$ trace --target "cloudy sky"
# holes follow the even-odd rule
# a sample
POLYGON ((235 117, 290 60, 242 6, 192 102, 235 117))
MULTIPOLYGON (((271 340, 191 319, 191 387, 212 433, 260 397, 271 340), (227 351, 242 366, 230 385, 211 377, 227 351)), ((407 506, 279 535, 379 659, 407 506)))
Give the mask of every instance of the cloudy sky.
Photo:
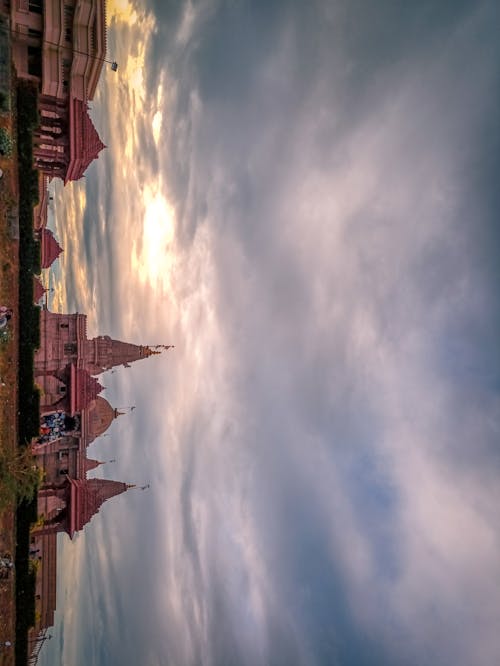
POLYGON ((97 471, 107 478, 152 485, 148 492, 132 491, 109 502, 75 542, 59 538, 60 578, 55 630, 39 661, 45 666, 255 666, 491 666, 500 663, 500 353, 500 255, 499 6, 496 0, 435 2, 196 0, 109 0, 108 55, 119 62, 119 72, 103 71, 91 115, 107 148, 79 183, 56 191, 52 220, 65 251, 52 277, 55 310, 88 312, 90 330, 138 343, 175 343, 175 350, 103 376, 105 395, 114 406, 137 405, 135 412, 119 418, 89 452, 102 460, 117 459, 97 471))

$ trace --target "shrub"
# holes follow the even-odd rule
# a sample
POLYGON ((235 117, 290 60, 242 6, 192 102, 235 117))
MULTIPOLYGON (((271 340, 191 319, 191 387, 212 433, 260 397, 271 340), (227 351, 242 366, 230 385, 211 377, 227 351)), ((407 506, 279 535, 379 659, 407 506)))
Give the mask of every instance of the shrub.
POLYGON ((11 338, 11 334, 10 329, 6 327, 7 328, 0 329, 0 349, 4 348, 8 343, 11 338))
POLYGON ((12 140, 8 132, 4 128, 0 128, 0 155, 5 156, 10 156, 12 153, 12 149, 13 145, 12 140))
POLYGON ((9 111, 10 106, 9 103, 9 97, 4 91, 0 91, 0 111, 4 112, 9 111))

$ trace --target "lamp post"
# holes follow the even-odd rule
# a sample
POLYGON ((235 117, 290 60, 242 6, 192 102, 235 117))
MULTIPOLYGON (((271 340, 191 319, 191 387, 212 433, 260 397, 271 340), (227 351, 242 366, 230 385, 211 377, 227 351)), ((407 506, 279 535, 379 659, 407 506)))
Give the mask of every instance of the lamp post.
MULTIPOLYGON (((110 65, 110 69, 115 73, 118 69, 118 63, 114 60, 109 60, 104 57, 94 56, 84 51, 81 51, 73 47, 73 44, 71 47, 72 52, 81 55, 87 56, 105 63, 110 65)), ((4 30, 14 36, 21 37, 27 37, 28 35, 14 28, 10 25, 4 26, 0 24, 0 30, 4 30)), ((61 49, 68 48, 63 45, 46 39, 42 36, 41 45, 42 47, 46 44, 57 47, 61 49)))

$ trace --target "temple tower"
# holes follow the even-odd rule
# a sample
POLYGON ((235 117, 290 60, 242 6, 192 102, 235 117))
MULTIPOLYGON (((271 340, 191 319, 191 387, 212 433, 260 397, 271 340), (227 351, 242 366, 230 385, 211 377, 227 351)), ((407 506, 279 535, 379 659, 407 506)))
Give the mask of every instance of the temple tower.
POLYGON ((54 374, 59 375, 69 366, 73 364, 80 369, 84 369, 91 375, 98 375, 105 371, 121 365, 126 367, 135 361, 149 357, 160 352, 149 347, 115 340, 108 336, 99 336, 91 339, 87 339, 87 316, 82 314, 59 314, 43 309, 41 313, 40 324, 41 336, 40 347, 35 356, 35 376, 54 374))
POLYGON ((60 485, 44 486, 41 491, 42 495, 39 499, 39 508, 43 509, 38 515, 44 515, 45 520, 43 524, 33 530, 34 535, 39 536, 53 534, 64 531, 72 538, 76 532, 80 531, 99 511, 103 503, 115 496, 127 491, 133 485, 111 480, 95 478, 89 479, 74 479, 67 476, 60 485))
POLYGON ((128 368, 132 362, 146 358, 158 352, 152 350, 150 347, 128 343, 113 339, 108 336, 100 336, 87 341, 85 348, 85 354, 86 366, 90 374, 96 375, 120 365, 128 368))
POLYGON ((132 486, 126 483, 109 480, 95 478, 88 480, 81 480, 69 479, 68 494, 68 519, 66 530, 71 538, 86 525, 99 510, 103 503, 109 499, 126 491, 132 486))

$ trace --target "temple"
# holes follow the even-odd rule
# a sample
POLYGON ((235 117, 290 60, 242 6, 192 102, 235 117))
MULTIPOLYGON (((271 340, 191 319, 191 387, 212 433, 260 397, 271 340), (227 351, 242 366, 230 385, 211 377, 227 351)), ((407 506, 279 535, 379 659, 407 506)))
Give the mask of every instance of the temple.
POLYGON ((54 388, 59 399, 69 386, 69 374, 72 365, 92 375, 98 375, 117 366, 128 367, 131 363, 161 353, 157 348, 115 340, 108 336, 87 337, 87 317, 83 314, 57 314, 45 309, 41 313, 40 332, 41 336, 40 347, 34 361, 35 374, 43 392, 42 408, 55 405, 54 388))
POLYGON ((68 479, 67 483, 55 488, 46 485, 40 492, 45 496, 50 496, 55 513, 52 517, 46 517, 43 525, 34 532, 37 537, 47 536, 59 532, 58 525, 64 524, 64 530, 69 534, 70 538, 84 527, 99 510, 103 503, 109 499, 126 491, 131 485, 120 482, 97 478, 87 479, 68 479))
POLYGON ((38 512, 45 522, 35 531, 39 536, 64 531, 71 537, 87 523, 105 500, 127 489, 127 485, 111 481, 97 484, 87 479, 87 473, 96 467, 98 462, 87 458, 87 447, 107 430, 121 412, 113 408, 100 394, 103 388, 96 376, 117 366, 129 367, 131 363, 160 353, 159 349, 115 340, 107 336, 87 337, 86 314, 57 314, 43 308, 41 312, 41 343, 34 360, 35 380, 41 391, 40 406, 41 417, 40 434, 32 447, 37 463, 44 470, 44 483, 38 495, 38 512))
POLYGON ((117 366, 129 367, 131 363, 159 353, 168 346, 149 347, 115 340, 108 336, 87 337, 87 317, 82 314, 57 314, 43 308, 41 312, 41 341, 34 360, 35 380, 40 389, 40 432, 32 447, 37 465, 43 470, 44 480, 38 492, 38 524, 32 532, 30 556, 39 560, 40 566, 36 581, 36 604, 38 620, 31 635, 40 636, 44 629, 53 625, 56 605, 57 533, 66 533, 71 539, 89 523, 106 501, 126 491, 133 486, 122 482, 97 478, 89 478, 88 474, 103 463, 87 455, 88 447, 108 430, 114 420, 122 414, 100 395, 104 389, 97 376, 117 366))
POLYGON ((106 55, 106 21, 104 0, 11 0, 10 9, 13 60, 18 77, 33 81, 39 89, 39 108, 41 123, 35 134, 34 158, 36 167, 49 177, 59 176, 66 182, 81 178, 85 170, 104 147, 90 118, 88 102, 93 99, 106 55))

